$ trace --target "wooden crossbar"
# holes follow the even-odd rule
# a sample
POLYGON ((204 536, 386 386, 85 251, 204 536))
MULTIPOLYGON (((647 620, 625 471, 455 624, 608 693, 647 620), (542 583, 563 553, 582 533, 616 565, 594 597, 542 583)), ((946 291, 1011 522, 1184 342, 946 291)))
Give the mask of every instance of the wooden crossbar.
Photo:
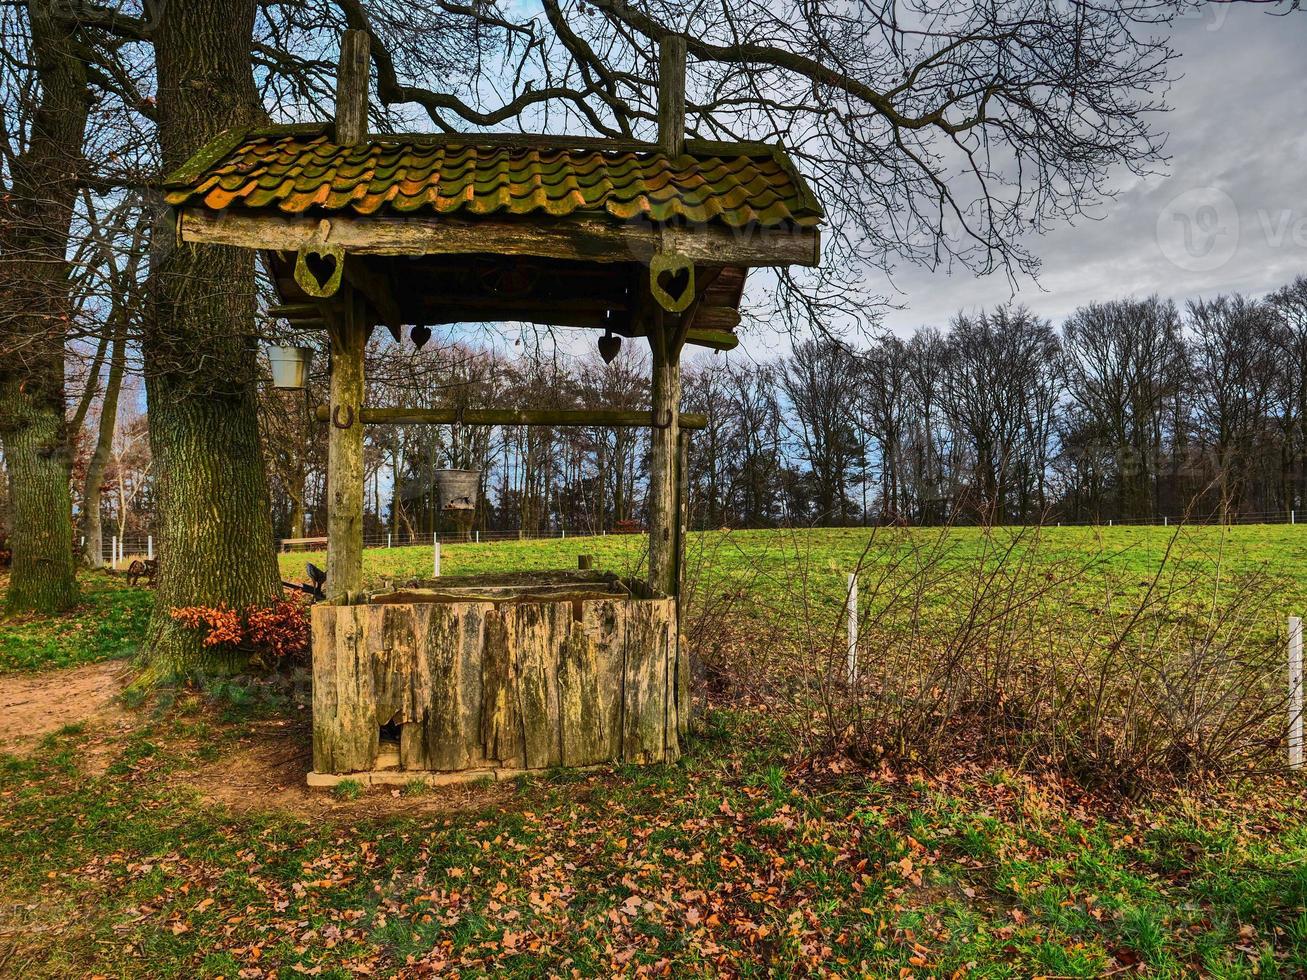
MULTIPOLYGON (((446 424, 574 427, 658 427, 652 412, 612 409, 471 409, 460 412, 453 409, 383 408, 364 407, 361 411, 361 422, 365 424, 446 424)), ((680 413, 679 424, 682 429, 702 429, 707 427, 707 417, 698 413, 680 413)), ((319 405, 314 413, 319 421, 330 421, 332 412, 327 405, 319 405)))

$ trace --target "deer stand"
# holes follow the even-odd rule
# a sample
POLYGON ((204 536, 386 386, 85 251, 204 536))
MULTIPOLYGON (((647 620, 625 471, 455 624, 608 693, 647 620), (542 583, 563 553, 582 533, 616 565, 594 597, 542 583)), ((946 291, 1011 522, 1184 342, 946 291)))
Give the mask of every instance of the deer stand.
POLYGON ((687 344, 730 350, 746 275, 750 267, 817 264, 821 210, 783 151, 773 146, 684 140, 684 41, 672 37, 661 52, 660 142, 492 134, 370 137, 365 134, 367 37, 351 31, 343 41, 336 125, 280 127, 226 134, 168 179, 180 239, 259 249, 281 295, 277 315, 330 334, 330 402, 316 411, 328 428, 328 601, 313 608, 313 771, 309 783, 467 780, 556 766, 676 760, 690 715, 689 667, 677 624, 685 530, 686 438, 702 420, 681 414, 681 352, 687 344), (637 581, 594 570, 421 580, 397 590, 366 590, 362 575, 363 425, 381 422, 446 424, 456 420, 470 425, 649 426, 648 577, 637 581), (369 334, 378 325, 424 344, 433 324, 502 320, 603 330, 599 351, 610 359, 624 338, 644 338, 653 362, 653 400, 649 412, 492 409, 454 411, 367 408, 363 353, 369 334))

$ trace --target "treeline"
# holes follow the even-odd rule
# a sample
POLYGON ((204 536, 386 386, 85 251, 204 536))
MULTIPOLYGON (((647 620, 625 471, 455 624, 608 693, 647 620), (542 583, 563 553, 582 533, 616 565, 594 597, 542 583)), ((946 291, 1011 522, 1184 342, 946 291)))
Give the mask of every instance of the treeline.
MULTIPOLYGON (((700 527, 817 524, 1151 520, 1167 514, 1231 520, 1298 509, 1307 491, 1307 277, 1264 297, 1224 296, 1179 306, 1156 298, 1104 302, 1081 308, 1059 326, 1019 305, 957 315, 947 329, 923 328, 906 338, 890 334, 858 347, 831 338, 807 339, 773 360, 703 355, 686 365, 684 409, 706 415, 708 426, 691 437, 690 470, 693 519, 700 527)), ((639 430, 450 426, 374 426, 367 434, 368 532, 408 538, 440 529, 432 474, 443 467, 482 469, 483 504, 476 526, 489 530, 593 532, 642 524, 647 468, 646 434, 639 430)), ((491 348, 455 343, 417 351, 375 338, 369 350, 370 401, 384 407, 644 408, 649 404, 647 365, 628 349, 608 366, 596 356, 502 355, 491 348)), ((290 538, 323 532, 325 439, 278 394, 265 390, 263 412, 278 532, 290 538)))

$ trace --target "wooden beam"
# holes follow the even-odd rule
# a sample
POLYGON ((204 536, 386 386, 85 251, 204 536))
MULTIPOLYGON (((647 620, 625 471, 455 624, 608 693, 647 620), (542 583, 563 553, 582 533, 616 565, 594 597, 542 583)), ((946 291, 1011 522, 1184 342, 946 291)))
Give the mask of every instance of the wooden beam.
POLYGON ((653 414, 657 424, 650 432, 650 453, 648 497, 649 555, 648 561, 649 585, 658 595, 675 596, 677 586, 677 472, 682 384, 679 345, 673 341, 676 331, 667 324, 662 310, 655 308, 650 322, 648 339, 652 364, 652 383, 651 387, 653 414))
POLYGON ((741 323, 741 316, 739 310, 728 306, 700 306, 696 313, 692 330, 714 330, 727 331, 734 330, 741 323))
POLYGON ((723 352, 733 350, 739 345, 739 337, 733 332, 726 330, 708 330, 696 326, 691 328, 686 334, 686 344, 703 347, 723 352))
MULTIPOLYGON (((620 222, 603 218, 575 218, 542 220, 460 219, 426 215, 363 217, 342 214, 331 216, 330 242, 343 246, 347 254, 376 255, 479 254, 523 255, 607 263, 647 263, 656 252, 672 250, 705 265, 779 266, 819 264, 819 232, 814 228, 730 228, 716 224, 660 228, 643 221, 620 222)), ((295 253, 317 230, 319 218, 191 207, 182 209, 178 226, 182 240, 295 253)))
POLYGON ((314 303, 285 303, 270 306, 268 311, 271 316, 295 321, 306 320, 323 320, 323 315, 319 306, 314 303))
POLYGON ((344 146, 357 146, 367 140, 370 51, 370 35, 364 30, 348 30, 342 35, 337 80, 334 142, 344 146))
POLYGON ((671 34, 661 39, 659 47, 658 107, 658 142, 664 152, 673 157, 681 156, 685 151, 686 106, 685 97, 687 54, 687 41, 685 35, 671 34))
MULTIPOLYGON (((364 408, 360 411, 363 424, 423 424, 510 425, 562 427, 653 427, 654 419, 652 412, 616 409, 471 409, 460 412, 454 409, 386 408, 364 408)), ((706 415, 687 413, 680 416, 682 428, 701 429, 707 426, 706 415)), ((328 421, 332 412, 327 406, 319 406, 314 410, 317 421, 328 421)))
POLYGON ((330 388, 327 483, 328 497, 327 531, 328 593, 333 597, 358 592, 362 584, 364 481, 362 406, 364 394, 364 353, 366 330, 363 321, 363 298, 347 285, 343 316, 333 318, 331 325, 330 388))
POLYGON ((389 276, 370 267, 361 256, 347 257, 344 268, 344 278, 363 294, 381 322, 388 326, 399 327, 406 322, 396 301, 392 283, 389 276))

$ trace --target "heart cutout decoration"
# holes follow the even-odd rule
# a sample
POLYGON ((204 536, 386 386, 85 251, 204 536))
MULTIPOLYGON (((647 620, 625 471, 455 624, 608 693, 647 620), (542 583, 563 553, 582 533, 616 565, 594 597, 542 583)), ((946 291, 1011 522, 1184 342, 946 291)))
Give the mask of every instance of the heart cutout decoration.
POLYGON ((611 364, 620 351, 621 345, 621 338, 610 333, 607 333, 598 339, 598 350, 605 364, 611 364))
POLYGON ((650 263, 650 289, 654 298, 664 310, 675 313, 684 312, 692 303, 695 293, 695 278, 693 262, 685 255, 658 253, 653 256, 650 263))
POLYGON ((411 339, 419 350, 423 348, 430 340, 432 336, 432 332, 430 328, 424 325, 419 325, 412 328, 410 335, 411 339))
POLYGON ((304 245, 298 252, 295 273, 295 281, 307 295, 316 298, 328 298, 338 291, 342 278, 344 262, 344 251, 341 246, 322 243, 304 245))
POLYGON ((691 272, 687 269, 682 269, 674 272, 664 271, 659 276, 659 284, 666 293, 675 300, 679 300, 684 294, 689 285, 691 272))

